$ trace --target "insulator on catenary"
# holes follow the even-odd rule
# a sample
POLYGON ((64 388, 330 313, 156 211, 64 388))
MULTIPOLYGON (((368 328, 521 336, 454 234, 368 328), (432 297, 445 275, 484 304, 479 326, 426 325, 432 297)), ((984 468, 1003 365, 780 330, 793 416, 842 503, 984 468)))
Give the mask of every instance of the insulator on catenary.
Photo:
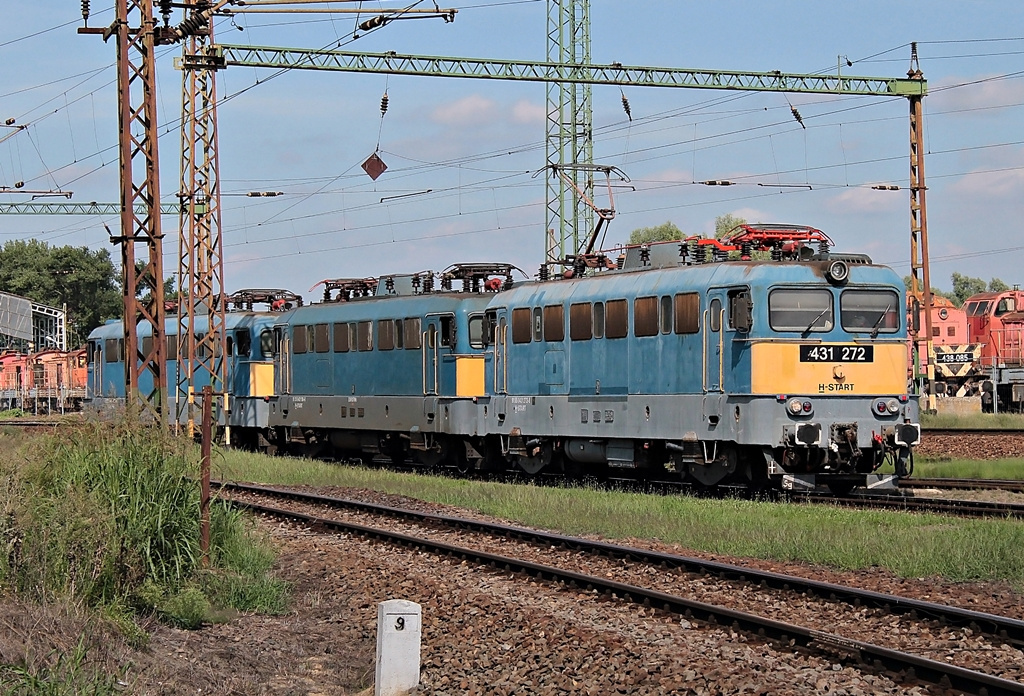
POLYGON ((622 104, 624 111, 628 117, 629 121, 632 121, 630 104, 627 98, 624 93, 620 91, 622 104))
POLYGON ((385 92, 381 99, 380 105, 380 109, 382 117, 386 114, 389 104, 389 97, 387 92, 385 92))
POLYGON ((87 21, 90 16, 90 0, 82 0, 81 5, 82 15, 84 20, 87 21))
POLYGON ((791 111, 796 121, 805 129, 807 128, 804 123, 801 115, 795 106, 790 105, 791 111))

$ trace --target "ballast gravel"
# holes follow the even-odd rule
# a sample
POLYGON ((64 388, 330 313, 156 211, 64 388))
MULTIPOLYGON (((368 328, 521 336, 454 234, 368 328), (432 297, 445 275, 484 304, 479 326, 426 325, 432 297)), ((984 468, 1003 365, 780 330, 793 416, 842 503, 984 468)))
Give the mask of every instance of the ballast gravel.
MULTIPOLYGON (((401 589, 414 589, 414 595, 396 594, 386 598, 410 599, 424 605, 424 658, 420 693, 683 693, 942 693, 889 680, 900 676, 876 674, 845 663, 839 656, 824 660, 724 629, 686 621, 593 594, 553 586, 406 549, 350 538, 345 543, 364 547, 370 575, 392 578, 394 572, 380 568, 396 556, 424 564, 415 581, 399 583, 401 589), (439 618, 433 618, 427 608, 437 610, 439 618), (431 634, 438 639, 427 647, 431 634)), ((844 608, 826 601, 704 578, 553 549, 526 550, 527 544, 482 539, 470 533, 434 530, 443 540, 587 572, 612 576, 616 579, 916 653, 1010 679, 1021 679, 1021 651, 975 632, 883 614, 880 610, 844 608)), ((881 572, 837 573, 809 566, 717 557, 753 566, 1009 615, 1008 604, 1020 611, 1019 595, 1004 586, 943 584, 902 580, 881 572)), ((337 489, 320 493, 442 514, 488 518, 448 507, 370 491, 337 489)), ((419 535, 425 530, 401 521, 354 519, 359 516, 332 509, 330 516, 419 535)), ((653 541, 631 540, 628 544, 697 555, 653 541)), ((340 543, 336 537, 323 536, 313 543, 321 549, 340 543)), ((274 537, 286 540, 293 525, 277 525, 274 537)), ((376 617, 374 600, 362 608, 372 625, 376 617)))

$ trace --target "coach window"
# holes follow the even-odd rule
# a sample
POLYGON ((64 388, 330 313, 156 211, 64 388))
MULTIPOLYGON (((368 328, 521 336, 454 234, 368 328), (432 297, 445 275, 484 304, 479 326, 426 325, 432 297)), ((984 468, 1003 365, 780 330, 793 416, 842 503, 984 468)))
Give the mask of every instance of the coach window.
POLYGON ((347 323, 333 323, 334 352, 338 353, 343 352, 348 352, 350 349, 349 334, 349 328, 347 323))
POLYGON ((146 336, 141 338, 141 351, 144 356, 148 356, 152 352, 153 346, 153 336, 146 336))
POLYGON ((601 302, 595 302, 593 306, 593 324, 594 338, 603 338, 605 334, 605 305, 601 302))
POLYGON ((605 303, 605 337, 609 339, 622 338, 628 334, 628 305, 626 300, 610 300, 605 303))
POLYGON ((661 296, 660 317, 661 333, 666 334, 671 333, 673 328, 673 302, 671 296, 661 296))
POLYGON ((749 289, 744 288, 731 290, 728 292, 729 310, 728 323, 729 321, 729 328, 742 332, 749 332, 752 326, 752 311, 753 307, 749 289))
POLYGON ((235 331, 235 346, 239 356, 250 356, 252 351, 252 342, 251 331, 247 328, 243 328, 235 331))
POLYGON ((404 339, 403 320, 399 319, 393 320, 394 329, 395 349, 402 349, 404 345, 404 339))
POLYGON ((363 352, 372 350, 373 346, 372 335, 372 321, 360 321, 356 327, 356 342, 357 350, 363 352))
POLYGON ((329 328, 328 324, 318 324, 314 326, 314 349, 316 353, 326 353, 330 351, 330 343, 329 328))
POLYGON ((532 329, 531 310, 528 308, 519 308, 512 311, 512 340, 514 344, 530 343, 532 335, 532 329))
POLYGON ((105 362, 110 363, 114 363, 119 362, 118 353, 118 339, 106 339, 104 347, 105 358, 105 362))
POLYGON ((394 349, 394 325, 392 320, 380 320, 378 323, 378 341, 377 345, 379 351, 389 351, 394 349))
POLYGON ((235 344, 233 336, 229 334, 226 338, 226 347, 227 355, 230 356, 234 355, 234 348, 235 344))
POLYGON ((404 343, 406 349, 413 349, 417 350, 421 348, 422 339, 421 322, 420 318, 415 317, 404 319, 404 343))
POLYGON ((171 361, 177 361, 178 357, 178 350, 177 335, 168 335, 166 338, 166 360, 171 361))
POLYGON ((544 335, 546 341, 563 341, 565 336, 564 313, 564 306, 559 304, 544 307, 543 313, 544 327, 544 335))
POLYGON ((716 333, 721 330, 721 313, 722 309, 721 300, 716 298, 709 303, 710 330, 716 333))
POLYGON ((658 334, 659 330, 659 324, 658 313, 659 301, 657 297, 639 297, 634 300, 634 335, 638 337, 654 336, 658 334))
POLYGON ((292 352, 295 354, 302 354, 307 352, 307 332, 305 326, 298 326, 293 329, 292 352))
POLYGON ((834 327, 833 302, 833 294, 827 289, 775 289, 769 295, 769 323, 772 329, 779 331, 795 331, 803 333, 829 331, 834 327))
POLYGON ((675 334, 691 334, 698 333, 700 328, 700 302, 698 293, 679 293, 674 296, 675 334))
POLYGON ((593 316, 592 305, 589 303, 579 303, 570 305, 570 316, 569 320, 570 328, 570 339, 574 341, 587 340, 591 340, 593 333, 593 316))
POLYGON ((469 317, 468 324, 469 343, 472 348, 480 349, 486 347, 486 334, 484 326, 484 319, 483 315, 474 315, 469 317))
POLYGON ((533 308, 533 340, 538 342, 543 340, 542 309, 540 308, 533 308))
POLYGON ((275 340, 272 331, 268 329, 264 329, 260 335, 260 345, 261 357, 266 358, 272 358, 275 353, 275 340))
POLYGON ((440 317, 440 345, 443 347, 454 347, 456 344, 456 330, 455 317, 452 315, 444 315, 440 317))
POLYGON ((840 296, 840 317, 842 328, 850 332, 870 333, 873 337, 880 333, 891 333, 899 330, 899 316, 901 305, 898 294, 889 290, 846 290, 840 296))

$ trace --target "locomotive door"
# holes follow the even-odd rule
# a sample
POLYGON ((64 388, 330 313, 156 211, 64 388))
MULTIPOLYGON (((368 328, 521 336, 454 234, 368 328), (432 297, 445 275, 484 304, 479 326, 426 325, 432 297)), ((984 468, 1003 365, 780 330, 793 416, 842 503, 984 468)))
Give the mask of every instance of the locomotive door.
POLYGON ((488 310, 485 324, 491 332, 490 339, 492 350, 492 377, 490 386, 491 392, 495 395, 507 395, 508 381, 507 348, 508 319, 507 308, 502 307, 495 310, 488 310))
POLYGON ((455 348, 457 340, 455 318, 454 314, 431 315, 424 319, 424 329, 422 345, 423 383, 424 396, 451 396, 455 394, 455 348))
POLYGON ((717 426, 722 414, 724 395, 724 365, 725 332, 723 292, 711 290, 708 294, 708 307, 703 314, 702 327, 704 335, 703 350, 703 416, 711 427, 717 426))
POLYGON ((92 382, 90 386, 92 398, 103 397, 103 367, 104 359, 101 344, 98 340, 92 349, 91 361, 92 371, 92 382))
POLYGON ((723 294, 717 291, 713 291, 708 294, 707 309, 703 312, 702 323, 704 338, 702 363, 703 367, 703 391, 707 393, 722 392, 724 388, 724 356, 725 338, 723 294))
POLYGON ((277 326, 274 330, 277 346, 274 357, 275 392, 279 394, 291 394, 290 343, 287 327, 277 326))

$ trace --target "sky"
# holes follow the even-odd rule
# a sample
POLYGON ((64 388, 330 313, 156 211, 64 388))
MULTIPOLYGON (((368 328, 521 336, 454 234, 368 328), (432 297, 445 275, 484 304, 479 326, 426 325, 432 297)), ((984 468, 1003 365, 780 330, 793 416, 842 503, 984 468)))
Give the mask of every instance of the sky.
MULTIPOLYGON (((534 83, 230 67, 218 74, 225 289, 282 287, 316 300, 318 280, 434 270, 462 262, 509 262, 533 276, 544 257, 546 85, 534 83), (360 164, 375 151, 389 169, 374 182, 360 164), (283 195, 255 199, 247 193, 270 191, 283 195), (380 102, 386 92, 389 106, 382 118, 380 102)), ((591 63, 751 71, 904 77, 910 66, 910 43, 915 41, 929 93, 924 102, 928 228, 932 286, 950 290, 952 272, 1024 285, 1024 54, 1024 4, 1016 0, 827 3, 799 0, 714 2, 591 0, 591 63)), ((831 236, 838 251, 864 253, 906 275, 910 272, 909 123, 907 99, 682 89, 593 86, 594 162, 618 168, 630 181, 616 181, 613 203, 598 185, 595 204, 616 209, 603 246, 625 243, 633 229, 671 221, 687 234, 713 234, 716 216, 731 214, 750 221, 811 225, 831 236), (734 187, 708 187, 704 180, 734 180, 734 187), (879 184, 900 186, 898 191, 873 190, 879 184), (630 104, 631 121, 622 108, 623 94, 630 104)), ((19 181, 26 190, 73 192, 72 202, 117 202, 117 115, 113 45, 94 35, 79 35, 80 3, 73 0, 6 1, 0 31, 0 124, 13 117, 22 131, 0 125, 0 202, 27 202, 31 194, 2 192, 19 181)), ((539 0, 467 0, 464 4, 437 2, 458 11, 455 20, 396 21, 370 33, 356 32, 353 14, 248 14, 216 21, 218 42, 305 49, 341 45, 345 50, 515 60, 546 60, 547 3, 539 0)), ((112 251, 105 225, 116 231, 116 217, 0 215, 0 244, 21 238, 112 251)), ((158 47, 157 93, 162 200, 177 200, 182 74, 173 68, 180 46, 158 47)), ((178 262, 177 217, 164 217, 164 263, 169 275, 178 262)), ((93 0, 91 26, 106 26, 113 18, 113 4, 93 0)), ((362 7, 392 9, 416 2, 366 1, 362 7)), ((334 2, 329 7, 354 8, 359 2, 334 2)))

